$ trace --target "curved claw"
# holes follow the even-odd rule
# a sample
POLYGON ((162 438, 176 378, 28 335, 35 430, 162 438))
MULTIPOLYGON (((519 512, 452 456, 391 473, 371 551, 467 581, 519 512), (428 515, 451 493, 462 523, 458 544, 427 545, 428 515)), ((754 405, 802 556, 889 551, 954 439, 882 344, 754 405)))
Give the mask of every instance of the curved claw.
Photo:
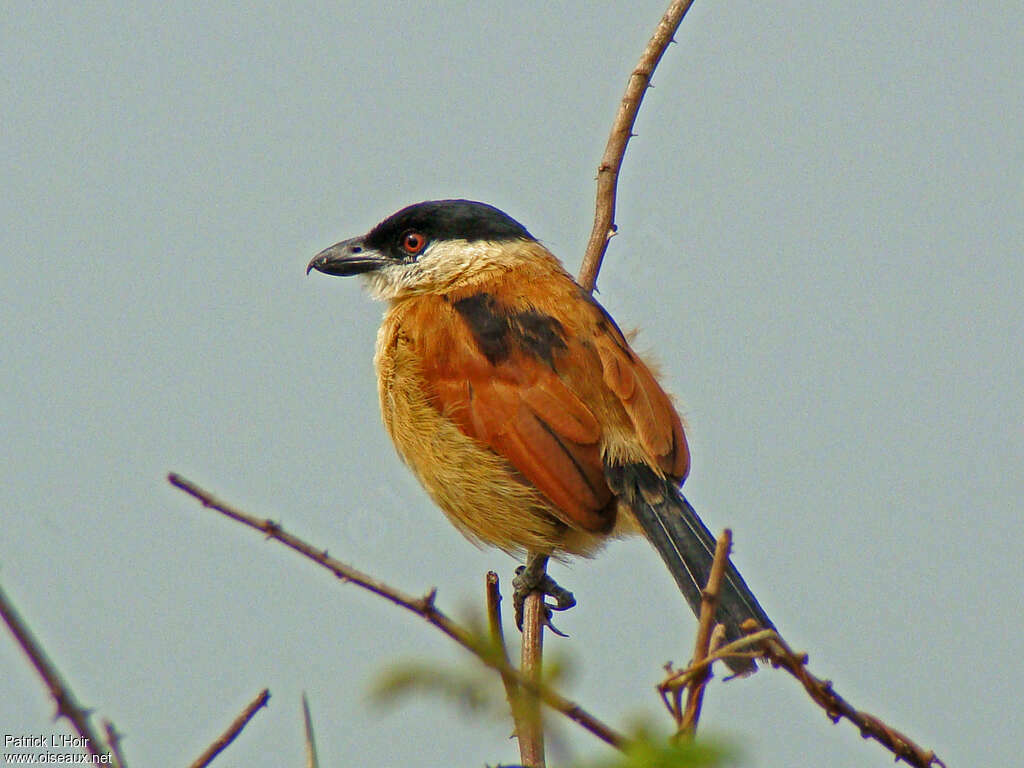
POLYGON ((545 608, 544 617, 542 623, 547 629, 556 635, 563 638, 569 638, 568 634, 561 631, 551 622, 552 609, 545 603, 545 608))
POLYGON ((535 591, 554 599, 554 604, 544 600, 544 625, 554 633, 562 637, 568 637, 551 623, 552 612, 568 610, 576 605, 576 600, 573 594, 559 585, 544 571, 546 557, 538 568, 536 564, 539 560, 533 560, 526 566, 520 566, 515 570, 513 601, 517 628, 522 632, 525 599, 528 594, 535 591))

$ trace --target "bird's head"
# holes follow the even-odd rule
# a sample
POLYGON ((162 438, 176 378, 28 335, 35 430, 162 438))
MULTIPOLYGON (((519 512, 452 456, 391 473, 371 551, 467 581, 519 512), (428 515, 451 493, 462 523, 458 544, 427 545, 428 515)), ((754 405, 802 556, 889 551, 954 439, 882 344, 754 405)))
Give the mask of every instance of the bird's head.
POLYGON ((325 274, 346 276, 365 275, 375 298, 391 300, 413 295, 444 292, 455 286, 485 278, 494 273, 511 269, 538 249, 546 252, 524 226, 497 208, 483 203, 464 200, 442 200, 416 203, 393 214, 364 235, 342 241, 320 252, 308 263, 307 274, 314 269, 325 274))

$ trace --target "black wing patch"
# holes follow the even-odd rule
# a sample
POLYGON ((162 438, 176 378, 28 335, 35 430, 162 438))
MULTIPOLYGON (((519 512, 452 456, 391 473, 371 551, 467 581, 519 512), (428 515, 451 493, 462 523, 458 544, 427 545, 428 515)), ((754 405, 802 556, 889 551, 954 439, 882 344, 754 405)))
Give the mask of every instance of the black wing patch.
POLYGON ((567 350, 564 325, 555 318, 533 309, 515 310, 502 304, 491 294, 483 292, 456 301, 452 305, 467 324, 481 352, 493 366, 508 359, 513 352, 519 351, 542 360, 554 370, 555 355, 567 350))

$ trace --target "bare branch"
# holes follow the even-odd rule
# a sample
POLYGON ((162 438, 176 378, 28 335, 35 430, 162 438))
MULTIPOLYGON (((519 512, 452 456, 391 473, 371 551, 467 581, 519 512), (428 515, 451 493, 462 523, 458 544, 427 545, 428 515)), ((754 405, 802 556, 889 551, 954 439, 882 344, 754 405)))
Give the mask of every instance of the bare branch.
MULTIPOLYGON (((716 661, 736 658, 755 659, 764 656, 761 652, 747 649, 759 648, 764 641, 774 639, 777 635, 774 630, 762 630, 745 636, 726 645, 714 648, 714 635, 711 640, 713 649, 701 662, 692 662, 686 669, 676 670, 667 664, 668 677, 658 687, 664 698, 669 693, 675 693, 686 688, 695 677, 701 674, 716 661)), ((673 714, 676 710, 666 700, 666 705, 673 714)))
POLYGON ((237 737, 259 709, 267 705, 270 695, 268 689, 264 689, 242 712, 230 725, 225 732, 212 743, 197 760, 191 764, 190 768, 204 768, 237 737))
POLYGON ((683 18, 694 0, 672 0, 645 49, 630 78, 612 127, 598 170, 597 179, 597 196, 594 221, 578 280, 579 284, 588 291, 593 291, 608 242, 618 229, 614 221, 618 177, 627 145, 644 95, 650 83, 651 77, 668 45, 672 40, 683 18))
POLYGON ((753 632, 708 654, 703 660, 696 661, 684 670, 670 671, 669 677, 659 685, 659 691, 671 712, 672 707, 668 697, 686 687, 702 675, 713 662, 737 656, 762 658, 776 668, 783 668, 800 681, 814 702, 823 708, 834 724, 845 718, 859 728, 863 737, 874 739, 892 752, 898 761, 902 760, 917 768, 945 767, 944 763, 931 751, 924 749, 900 732, 892 728, 875 716, 855 709, 834 690, 831 681, 816 678, 806 669, 807 655, 795 653, 776 631, 767 629, 753 632), (755 649, 759 652, 751 653, 745 649, 755 649))
POLYGON ((917 768, 929 768, 936 765, 945 768, 945 764, 930 750, 925 750, 900 732, 890 727, 878 718, 865 712, 856 710, 833 689, 831 681, 818 679, 807 670, 807 655, 795 653, 775 632, 773 637, 763 641, 763 657, 777 668, 781 667, 799 680, 812 699, 825 710, 827 716, 835 723, 844 718, 848 720, 858 728, 864 738, 874 739, 892 752, 898 761, 902 760, 917 768))
MULTIPOLYGON (((521 652, 521 668, 523 675, 539 689, 542 681, 542 663, 544 616, 544 595, 536 590, 527 595, 525 602, 521 652)), ((527 692, 523 699, 523 714, 520 725, 525 727, 525 733, 518 733, 522 761, 524 768, 545 768, 544 733, 539 702, 536 693, 527 692)))
POLYGON ((123 735, 118 731, 112 721, 104 719, 102 723, 107 743, 113 755, 117 765, 121 768, 125 768, 127 764, 125 760, 120 746, 123 735))
POLYGON ((434 605, 436 589, 421 598, 414 598, 369 575, 330 557, 326 550, 317 549, 300 538, 287 532, 276 522, 251 516, 218 500, 208 492, 178 474, 172 473, 167 476, 170 483, 197 499, 202 505, 256 530, 294 550, 331 572, 342 581, 352 583, 384 598, 418 615, 475 655, 486 665, 499 672, 512 675, 519 686, 536 694, 549 706, 612 746, 621 749, 627 744, 626 738, 573 702, 563 697, 545 685, 539 685, 516 669, 505 663, 485 638, 479 638, 452 620, 434 605))
POLYGON ((319 763, 313 729, 312 719, 307 697, 304 691, 302 697, 302 704, 304 724, 304 730, 306 750, 306 768, 319 768, 319 763))
MULTIPOLYGON (((491 643, 500 655, 504 665, 511 668, 511 663, 504 637, 500 604, 502 599, 500 594, 498 574, 490 570, 486 575, 485 585, 488 621, 491 643)), ((504 670, 499 670, 506 695, 515 726, 515 734, 517 739, 524 729, 521 721, 523 717, 521 692, 516 678, 504 670)))
POLYGON ((680 733, 691 733, 695 730, 701 703, 698 696, 709 678, 710 667, 716 661, 738 657, 763 659, 776 668, 783 668, 800 681, 808 693, 834 723, 845 718, 859 728, 863 737, 874 739, 891 751, 898 761, 902 760, 917 768, 946 767, 933 751, 926 751, 900 732, 887 725, 877 717, 855 709, 834 690, 831 682, 814 677, 806 668, 807 654, 796 654, 775 630, 750 627, 746 636, 707 653, 705 634, 713 624, 708 615, 711 598, 717 596, 721 582, 721 573, 716 574, 716 568, 723 567, 731 542, 731 533, 727 528, 719 540, 707 588, 703 596, 700 625, 693 660, 686 669, 675 670, 669 665, 667 678, 657 687, 663 701, 678 723, 680 733), (684 690, 689 691, 685 712, 681 712, 681 697, 684 690))
POLYGON ((109 755, 106 745, 89 721, 90 715, 78 702, 72 691, 27 625, 7 597, 4 591, 0 587, 0 614, 16 639, 45 683, 56 703, 56 717, 67 717, 77 733, 85 740, 85 748, 91 755, 102 756, 109 755))
MULTIPOLYGON (((702 594, 701 608, 693 658, 693 664, 701 662, 708 656, 722 582, 732 545, 732 531, 727 528, 723 532, 717 542, 714 558, 706 587, 702 594)), ((695 676, 688 687, 687 702, 678 730, 680 734, 693 735, 696 730, 705 689, 710 676, 710 664, 695 676)))

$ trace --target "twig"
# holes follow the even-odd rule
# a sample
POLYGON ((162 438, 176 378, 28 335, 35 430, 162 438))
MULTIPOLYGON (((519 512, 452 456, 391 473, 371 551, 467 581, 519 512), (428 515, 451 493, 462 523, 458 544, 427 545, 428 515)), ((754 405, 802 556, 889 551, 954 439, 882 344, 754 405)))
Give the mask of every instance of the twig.
POLYGON ((686 689, 694 678, 704 672, 713 662, 733 658, 755 659, 763 657, 763 652, 747 650, 753 648, 760 648, 764 641, 773 639, 777 636, 774 630, 761 630, 719 647, 714 647, 714 636, 712 640, 713 649, 701 662, 693 662, 687 667, 681 670, 676 670, 669 665, 667 678, 657 688, 666 702, 666 706, 679 722, 678 711, 681 707, 673 705, 667 698, 668 694, 674 694, 678 699, 682 690, 686 689))
POLYGON ((127 765, 120 747, 123 736, 116 728, 112 721, 104 719, 102 723, 107 743, 113 755, 117 765, 121 768, 125 768, 127 765))
MULTIPOLYGON (((718 539, 714 558, 705 589, 702 594, 700 617, 693 656, 693 663, 699 663, 708 656, 715 620, 721 586, 732 543, 732 534, 730 529, 726 528, 718 539)), ((689 684, 686 704, 681 721, 678 724, 678 733, 691 736, 695 733, 707 682, 710 678, 710 664, 694 677, 689 684)))
POLYGON ((270 696, 268 689, 264 689, 242 712, 230 725, 225 732, 212 743, 197 760, 191 764, 190 768, 204 768, 235 739, 260 708, 266 706, 270 696))
POLYGON ((306 768, 319 768, 319 763, 314 735, 312 719, 307 697, 304 691, 302 697, 302 704, 304 724, 304 731, 306 750, 306 768))
POLYGON ((64 680, 38 641, 0 587, 0 614, 48 688, 56 703, 56 717, 64 717, 69 720, 79 735, 85 740, 84 747, 91 755, 102 756, 109 755, 105 743, 94 729, 89 721, 90 713, 80 705, 69 686, 64 680))
POLYGON ((833 690, 831 681, 818 679, 807 670, 807 654, 796 654, 776 632, 773 637, 763 642, 763 656, 776 668, 781 667, 799 680, 812 699, 824 709, 827 716, 836 724, 844 717, 860 730, 862 737, 874 739, 892 752, 898 761, 902 760, 918 768, 929 768, 936 765, 945 768, 945 764, 932 751, 924 749, 900 732, 890 727, 878 718, 865 712, 858 711, 833 690))
POLYGON ((300 538, 287 532, 276 522, 251 516, 220 501, 203 489, 177 474, 172 473, 167 476, 170 483, 197 499, 202 505, 256 530, 294 550, 331 572, 342 581, 352 583, 384 598, 420 616, 457 643, 473 653, 486 665, 499 672, 506 672, 514 677, 520 687, 534 692, 548 705, 610 745, 621 749, 628 743, 626 738, 575 703, 563 697, 544 684, 539 686, 516 669, 506 664, 487 642, 480 639, 453 621, 434 604, 436 589, 421 598, 414 598, 328 555, 326 550, 317 549, 300 538))
MULTIPOLYGON (((500 604, 502 599, 500 594, 498 573, 489 570, 486 575, 485 586, 488 622, 491 642, 503 661, 504 665, 511 668, 511 663, 504 637, 500 604)), ((521 694, 516 677, 504 670, 499 670, 509 706, 515 725, 515 734, 517 738, 523 729, 521 724, 522 712, 521 694)))
POLYGON ((670 671, 669 677, 659 685, 659 691, 669 710, 674 711, 668 697, 686 687, 715 661, 738 656, 750 657, 754 655, 765 660, 776 668, 783 668, 800 681, 813 700, 825 710, 827 716, 835 723, 844 718, 859 728, 863 737, 874 739, 891 751, 898 761, 903 760, 916 768, 945 767, 944 763, 930 750, 925 750, 903 734, 887 725, 877 717, 855 709, 833 689, 831 681, 822 680, 810 674, 806 667, 807 655, 795 653, 774 629, 754 632, 716 650, 700 661, 696 661, 684 670, 670 671), (750 648, 758 649, 756 655, 745 651, 750 648))
MULTIPOLYGON (((521 654, 521 669, 524 676, 540 689, 542 678, 542 664, 544 617, 544 595, 536 590, 527 595, 525 602, 521 654)), ((525 726, 525 733, 519 735, 521 758, 524 768, 545 768, 544 733, 539 702, 536 693, 529 692, 522 698, 523 712, 521 725, 525 726)))
POLYGON ((683 18, 694 0, 673 0, 657 26, 631 76, 614 121, 597 173, 597 198, 593 225, 578 279, 579 284, 588 291, 593 291, 608 242, 618 229, 614 221, 618 177, 624 155, 642 99, 650 83, 651 77, 663 54, 676 32, 683 18))

